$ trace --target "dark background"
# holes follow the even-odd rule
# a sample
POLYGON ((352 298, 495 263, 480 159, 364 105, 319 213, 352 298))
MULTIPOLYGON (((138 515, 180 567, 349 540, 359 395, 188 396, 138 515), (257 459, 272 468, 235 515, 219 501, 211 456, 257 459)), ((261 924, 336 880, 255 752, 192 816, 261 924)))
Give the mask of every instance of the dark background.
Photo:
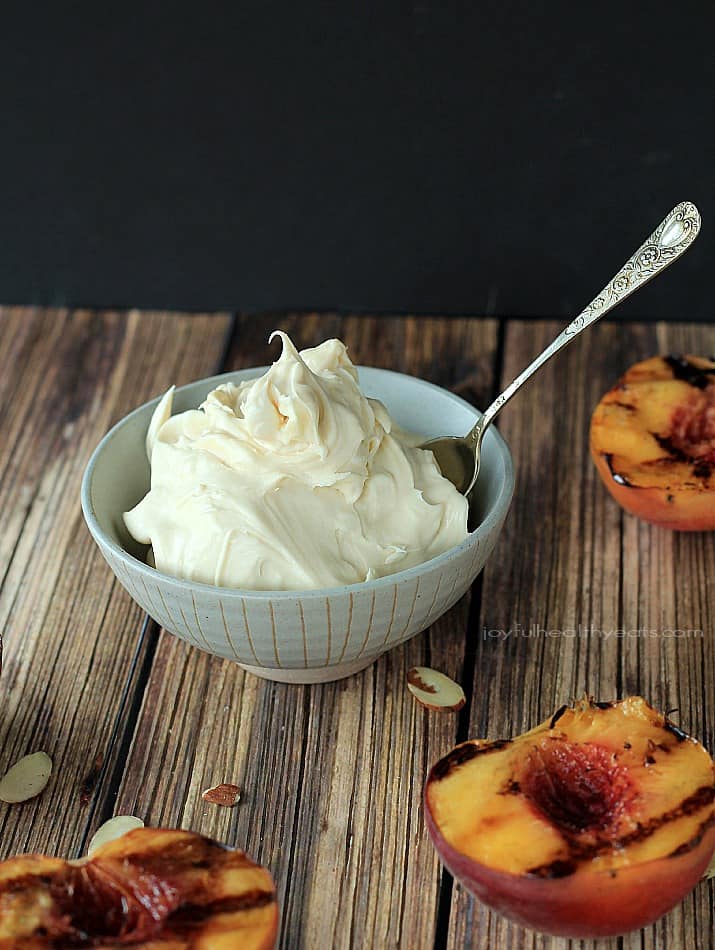
POLYGON ((715 249, 714 9, 710 2, 597 3, 521 2, 305 3, 237 0, 226 4, 3 4, 0 28, 0 302, 12 303, 240 310, 300 309, 570 316, 586 304, 675 203, 686 198, 698 204, 704 217, 703 233, 687 257, 623 307, 622 316, 712 319, 708 268, 715 249))

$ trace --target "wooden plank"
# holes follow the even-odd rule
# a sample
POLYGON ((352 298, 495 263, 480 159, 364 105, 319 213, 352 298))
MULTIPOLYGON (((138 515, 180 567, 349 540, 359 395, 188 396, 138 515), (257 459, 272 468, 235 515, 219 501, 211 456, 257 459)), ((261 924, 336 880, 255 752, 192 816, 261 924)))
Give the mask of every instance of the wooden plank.
MULTIPOLYGON (((431 946, 435 933, 441 871, 422 822, 421 795, 426 766, 454 744, 458 719, 452 715, 426 714, 404 688, 406 671, 417 663, 430 663, 459 678, 462 671, 469 606, 467 597, 427 633, 392 652, 362 674, 332 685, 292 687, 255 680, 230 663, 216 661, 162 632, 115 810, 136 813, 150 824, 182 825, 243 847, 272 870, 277 879, 282 910, 282 947, 431 946), (205 804, 200 790, 220 781, 233 781, 243 788, 242 802, 232 811, 205 804)), ((299 346, 312 345, 334 334, 345 340, 355 361, 410 372, 448 385, 461 379, 483 402, 491 389, 497 337, 495 321, 320 317, 314 316, 281 318, 276 324, 290 331, 299 346)), ((240 319, 228 364, 233 367, 264 364, 276 358, 276 347, 266 345, 273 319, 240 319)))
MULTIPOLYGON (((712 702, 715 673, 711 581, 715 573, 715 534, 680 534, 652 527, 622 512, 602 486, 588 455, 588 424, 596 402, 630 364, 661 351, 711 352, 715 349, 712 326, 633 325, 616 322, 597 325, 546 366, 503 413, 499 425, 512 449, 518 485, 503 537, 484 574, 481 624, 472 694, 470 736, 495 738, 517 734, 541 721, 563 703, 586 692, 604 700, 640 693, 661 709, 677 709, 674 718, 714 749, 712 702), (677 628, 695 632, 681 638, 666 635, 677 628)), ((492 914, 455 884, 446 945, 451 948, 539 948, 555 950, 571 946, 613 948, 698 946, 713 929, 713 883, 703 884, 679 908, 645 932, 600 943, 550 939, 533 934, 492 914)), ((506 384, 557 334, 560 324, 512 321, 508 325, 502 383, 506 384)))
POLYGON ((129 314, 0 309, 0 341, 3 363, 0 427, 0 627, 4 636, 3 715, 0 724, 0 773, 25 753, 42 749, 52 757, 55 771, 46 792, 24 805, 0 805, 0 846, 3 855, 33 850, 72 855, 84 837, 94 785, 105 757, 140 634, 142 613, 115 582, 84 527, 79 506, 80 479, 92 449, 112 423, 142 401, 163 391, 171 382, 185 382, 213 371, 222 354, 231 319, 226 315, 183 316, 134 312, 129 314))

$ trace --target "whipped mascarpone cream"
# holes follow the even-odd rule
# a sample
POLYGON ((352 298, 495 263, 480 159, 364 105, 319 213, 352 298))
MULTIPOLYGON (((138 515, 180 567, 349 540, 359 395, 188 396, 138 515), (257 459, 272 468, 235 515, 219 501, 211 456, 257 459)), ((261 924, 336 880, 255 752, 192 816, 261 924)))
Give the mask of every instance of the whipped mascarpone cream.
POLYGON ((396 427, 382 403, 364 396, 344 344, 335 338, 299 353, 285 333, 276 332, 283 345, 281 356, 262 377, 237 384, 227 382, 211 392, 199 409, 171 416, 173 388, 166 393, 155 410, 147 435, 147 451, 151 466, 151 489, 141 502, 123 516, 129 532, 137 541, 151 545, 156 568, 171 575, 220 586, 261 590, 324 588, 358 582, 396 572, 430 559, 464 540, 467 534, 467 501, 441 474, 431 453, 416 447, 419 440, 396 427))

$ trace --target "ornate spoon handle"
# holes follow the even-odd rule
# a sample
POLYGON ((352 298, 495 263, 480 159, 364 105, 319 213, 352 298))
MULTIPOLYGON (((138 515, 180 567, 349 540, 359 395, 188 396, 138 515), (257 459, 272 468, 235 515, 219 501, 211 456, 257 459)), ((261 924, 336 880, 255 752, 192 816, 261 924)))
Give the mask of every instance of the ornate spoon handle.
POLYGON ((622 267, 601 292, 555 339, 531 364, 524 369, 487 409, 468 437, 477 445, 480 441, 484 431, 499 411, 524 383, 547 361, 573 338, 595 322, 668 266, 686 251, 698 235, 701 225, 700 215, 695 205, 686 201, 677 205, 660 224, 649 238, 622 267))

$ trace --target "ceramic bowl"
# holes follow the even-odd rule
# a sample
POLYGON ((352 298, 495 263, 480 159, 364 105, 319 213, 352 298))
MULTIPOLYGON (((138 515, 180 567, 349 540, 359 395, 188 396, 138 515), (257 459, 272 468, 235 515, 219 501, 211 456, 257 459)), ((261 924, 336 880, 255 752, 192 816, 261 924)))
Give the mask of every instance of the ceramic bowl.
MULTIPOLYGON (((471 506, 471 522, 477 526, 461 544, 423 564, 383 578, 332 589, 274 592, 221 588, 167 576, 145 564, 146 550, 128 535, 121 514, 130 509, 148 492, 150 473, 143 442, 157 398, 129 414, 109 431, 92 454, 82 482, 82 508, 87 525, 109 566, 130 596, 164 628, 200 649, 234 661, 253 674, 277 681, 299 683, 330 681, 353 674, 374 662, 377 657, 428 627, 466 593, 492 551, 509 508, 514 486, 512 461, 506 444, 493 427, 485 435, 480 475, 471 506)), ((358 368, 364 394, 381 399, 398 425, 429 437, 467 432, 479 413, 461 398, 424 380, 376 368, 358 368)), ((216 385, 227 380, 240 381, 265 373, 266 366, 207 378, 175 390, 174 413, 197 407, 216 385)))

